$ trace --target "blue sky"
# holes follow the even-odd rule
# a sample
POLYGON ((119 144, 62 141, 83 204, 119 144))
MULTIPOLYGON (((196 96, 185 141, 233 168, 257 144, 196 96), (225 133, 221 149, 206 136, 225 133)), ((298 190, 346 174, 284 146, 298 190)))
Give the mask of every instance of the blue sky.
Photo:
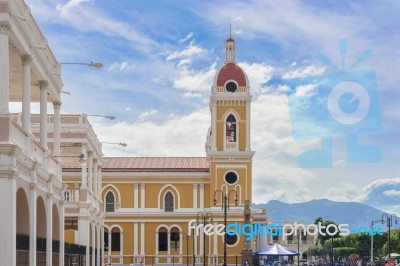
POLYGON ((112 114, 119 118, 113 122, 92 118, 91 122, 101 141, 129 143, 126 148, 104 144, 105 156, 205 156, 204 143, 210 120, 208 105, 211 86, 216 72, 224 62, 224 43, 229 33, 229 24, 232 24, 232 35, 236 42, 238 64, 248 73, 253 96, 252 113, 252 149, 256 151, 254 162, 253 201, 259 203, 274 199, 290 202, 299 202, 317 198, 325 198, 342 201, 360 201, 391 212, 400 213, 400 135, 398 131, 400 123, 399 101, 400 40, 398 12, 400 5, 397 1, 227 1, 203 1, 63 0, 26 0, 33 14, 59 62, 102 62, 105 66, 99 70, 76 65, 62 65, 64 88, 70 95, 62 94, 62 113, 112 114), (284 81, 290 78, 302 78, 332 74, 336 70, 317 59, 316 55, 320 53, 331 59, 333 64, 341 66, 338 39, 347 39, 347 53, 343 71, 349 70, 351 65, 368 48, 373 55, 352 70, 372 70, 376 73, 381 129, 358 135, 360 142, 377 147, 382 155, 378 163, 349 164, 346 160, 346 136, 338 135, 333 137, 333 165, 329 168, 300 168, 297 159, 303 151, 320 146, 320 139, 299 140, 293 138, 287 88, 284 81))

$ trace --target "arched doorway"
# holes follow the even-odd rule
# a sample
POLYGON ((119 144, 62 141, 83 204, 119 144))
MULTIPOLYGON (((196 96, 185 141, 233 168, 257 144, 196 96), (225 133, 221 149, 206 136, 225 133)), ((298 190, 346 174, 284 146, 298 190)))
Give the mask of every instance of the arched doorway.
POLYGON ((24 189, 20 188, 17 192, 16 199, 16 231, 17 234, 16 239, 16 243, 17 265, 25 265, 29 264, 29 232, 30 221, 29 216, 29 209, 28 200, 24 189))

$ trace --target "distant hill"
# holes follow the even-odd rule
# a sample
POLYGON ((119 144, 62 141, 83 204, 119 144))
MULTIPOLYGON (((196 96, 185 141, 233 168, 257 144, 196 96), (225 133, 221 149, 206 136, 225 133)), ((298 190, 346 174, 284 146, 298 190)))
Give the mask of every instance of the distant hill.
POLYGON ((317 217, 321 217, 325 220, 332 220, 337 223, 349 224, 349 229, 354 229, 363 226, 370 226, 372 220, 380 220, 384 212, 377 209, 361 203, 351 202, 337 202, 324 199, 307 201, 309 202, 287 204, 277 200, 273 200, 265 204, 253 204, 253 208, 265 208, 267 213, 272 221, 295 221, 305 223, 313 223, 317 217))

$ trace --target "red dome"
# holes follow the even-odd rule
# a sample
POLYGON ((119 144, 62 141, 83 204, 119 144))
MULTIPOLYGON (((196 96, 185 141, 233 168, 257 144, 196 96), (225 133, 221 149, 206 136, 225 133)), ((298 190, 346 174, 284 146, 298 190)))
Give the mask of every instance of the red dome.
POLYGON ((225 41, 228 42, 235 42, 233 38, 231 37, 230 37, 225 41))
POLYGON ((229 62, 225 63, 217 74, 216 79, 216 86, 224 86, 227 81, 229 80, 233 80, 237 82, 239 87, 240 86, 247 86, 247 78, 245 73, 244 72, 236 63, 232 62, 229 62))

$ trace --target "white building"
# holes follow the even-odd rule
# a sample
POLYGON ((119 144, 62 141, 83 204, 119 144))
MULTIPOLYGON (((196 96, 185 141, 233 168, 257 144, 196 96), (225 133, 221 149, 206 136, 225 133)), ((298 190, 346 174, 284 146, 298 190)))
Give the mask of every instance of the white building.
POLYGON ((101 168, 102 156, 101 145, 85 115, 60 115, 61 100, 60 93, 63 86, 60 66, 30 12, 29 8, 23 0, 0 0, 0 202, 0 237, 0 266, 27 265, 64 265, 64 253, 67 264, 73 263, 75 259, 79 259, 80 264, 89 266, 102 265, 103 229, 104 223, 101 196, 101 168), (63 180, 62 167, 71 163, 75 164, 81 160, 82 174, 72 182, 68 176, 63 180), (20 102, 22 107, 18 114, 10 114, 10 102, 20 102), (40 102, 40 114, 36 115, 31 114, 31 102, 40 102), (74 246, 73 251, 64 249, 64 242, 71 242, 66 247, 74 246), (49 114, 47 110, 49 104, 53 105, 54 113, 49 114))
POLYGON ((58 159, 54 157, 60 155, 59 121, 60 117, 60 94, 63 84, 59 74, 60 68, 46 40, 32 16, 29 7, 21 0, 1 0, 0 5, 0 184, 0 227, 2 240, 0 242, 0 265, 12 266, 18 263, 34 265, 38 262, 46 261, 47 265, 62 263, 64 254, 63 235, 64 222, 63 215, 63 185, 61 175, 61 167, 58 159), (31 102, 40 102, 39 131, 39 141, 35 140, 31 126, 31 102), (47 129, 48 129, 47 107, 49 103, 54 105, 54 147, 49 150, 47 129), (10 111, 10 101, 22 102, 21 124, 17 123, 10 111))

